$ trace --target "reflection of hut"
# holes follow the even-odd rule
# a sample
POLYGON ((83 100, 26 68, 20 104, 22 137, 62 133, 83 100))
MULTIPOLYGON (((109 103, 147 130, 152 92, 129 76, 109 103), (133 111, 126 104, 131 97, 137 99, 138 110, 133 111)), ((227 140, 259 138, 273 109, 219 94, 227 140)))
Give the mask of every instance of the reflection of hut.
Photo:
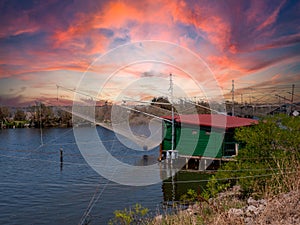
POLYGON ((179 201, 183 195, 187 193, 189 189, 190 189, 194 190, 197 194, 201 194, 205 189, 208 180, 211 176, 213 174, 205 173, 199 173, 187 171, 179 171, 173 176, 163 181, 162 185, 163 197, 165 203, 168 204, 168 203, 172 204, 171 200, 172 201, 179 201))
MULTIPOLYGON (((217 160, 219 161, 230 158, 238 153, 238 145, 234 137, 234 132, 237 127, 249 126, 258 122, 252 119, 229 116, 218 114, 219 115, 209 114, 193 114, 191 115, 182 115, 174 117, 174 149, 178 156, 186 158, 186 162, 192 165, 191 167, 200 169, 200 164, 199 166, 200 159, 211 160, 213 161, 217 160), (194 159, 189 161, 188 159, 194 159)), ((172 117, 168 116, 163 118, 167 120, 164 124, 163 130, 164 135, 161 148, 162 157, 168 157, 169 153, 173 153, 172 149, 172 117)))

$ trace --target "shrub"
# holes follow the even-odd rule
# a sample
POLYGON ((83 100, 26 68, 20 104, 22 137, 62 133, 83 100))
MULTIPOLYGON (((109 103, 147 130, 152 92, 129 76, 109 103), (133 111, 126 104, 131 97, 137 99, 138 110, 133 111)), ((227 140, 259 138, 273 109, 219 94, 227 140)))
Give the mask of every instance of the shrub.
POLYGON ((198 196, 195 190, 192 189, 188 189, 187 193, 182 195, 180 198, 181 201, 189 203, 190 202, 194 202, 198 200, 198 196))
POLYGON ((299 151, 300 147, 300 117, 290 117, 282 115, 264 118, 258 125, 248 127, 244 127, 237 130, 234 137, 240 142, 240 146, 244 146, 240 150, 236 160, 223 164, 214 177, 208 182, 206 195, 213 197, 219 192, 235 184, 239 184, 243 190, 245 197, 250 195, 255 196, 261 196, 267 194, 275 194, 288 191, 292 188, 295 188, 291 184, 291 178, 299 169, 300 155, 299 151))
POLYGON ((149 211, 148 208, 144 208, 141 204, 136 203, 135 206, 128 209, 126 208, 123 210, 116 210, 114 213, 115 217, 109 221, 109 223, 110 225, 117 224, 127 225, 132 224, 137 224, 148 212, 149 211))

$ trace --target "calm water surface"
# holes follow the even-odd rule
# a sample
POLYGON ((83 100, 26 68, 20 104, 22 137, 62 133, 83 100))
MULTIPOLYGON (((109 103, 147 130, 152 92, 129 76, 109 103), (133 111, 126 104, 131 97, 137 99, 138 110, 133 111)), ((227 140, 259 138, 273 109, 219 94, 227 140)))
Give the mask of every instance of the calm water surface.
MULTIPOLYGON (((90 213, 91 224, 106 224, 114 216, 113 212, 118 209, 123 209, 139 203, 148 208, 153 215, 162 209, 163 203, 170 195, 170 184, 164 184, 160 183, 142 187, 124 186, 109 181, 99 175, 85 162, 76 145, 72 129, 55 128, 49 129, 43 129, 42 142, 39 129, 29 128, 31 129, 14 129, 0 130, 0 224, 78 224, 96 190, 102 194, 90 213), (60 163, 60 147, 64 152, 64 162, 62 167, 60 163)), ((131 151, 116 141, 113 133, 98 126, 97 131, 107 138, 106 147, 111 150, 112 154, 117 156, 119 152, 125 152, 125 155, 120 156, 124 162, 139 165, 145 163, 143 156, 146 152, 140 151, 131 151)), ((158 148, 148 152, 148 163, 155 162, 158 154, 158 148)))
MULTIPOLYGON (((113 211, 119 209, 131 206, 138 202, 154 211, 159 208, 163 199, 163 194, 161 189, 162 183, 144 187, 132 187, 120 185, 110 182, 103 178, 91 169, 82 157, 77 147, 76 147, 72 129, 43 129, 43 146, 39 147, 41 142, 39 129, 8 129, 6 130, 0 130, 0 138, 1 142, 0 151, 0 224, 78 224, 90 201, 96 190, 103 191, 99 199, 91 211, 91 224, 106 224, 109 219, 113 217, 113 211), (60 158, 59 149, 62 147, 64 151, 64 163, 62 169, 60 163, 60 158)), ((130 158, 133 163, 143 160, 141 152, 132 157, 127 157, 126 160, 130 158)), ((113 133, 101 128, 97 128, 99 132, 105 132, 108 140, 114 140, 113 133)), ((116 148, 116 144, 112 151, 124 151, 125 147, 120 145, 116 148)), ((107 142, 109 148, 112 142, 107 142)))

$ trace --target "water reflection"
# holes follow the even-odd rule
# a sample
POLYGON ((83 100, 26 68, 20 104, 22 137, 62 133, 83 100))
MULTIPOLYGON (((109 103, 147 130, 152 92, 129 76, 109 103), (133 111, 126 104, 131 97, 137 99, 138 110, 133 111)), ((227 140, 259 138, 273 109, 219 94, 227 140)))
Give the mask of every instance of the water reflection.
POLYGON ((203 173, 191 171, 180 171, 175 174, 175 175, 164 181, 163 181, 162 185, 162 189, 164 200, 165 202, 176 201, 180 201, 181 196, 182 196, 187 193, 188 190, 191 189, 195 190, 198 194, 201 194, 205 188, 207 181, 211 175, 211 174, 207 173, 203 173))

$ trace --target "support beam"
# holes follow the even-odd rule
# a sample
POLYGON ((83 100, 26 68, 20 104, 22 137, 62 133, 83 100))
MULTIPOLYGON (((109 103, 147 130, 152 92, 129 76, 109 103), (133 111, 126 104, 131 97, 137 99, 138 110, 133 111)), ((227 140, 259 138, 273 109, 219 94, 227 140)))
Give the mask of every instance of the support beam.
POLYGON ((188 158, 185 158, 186 164, 185 165, 185 169, 188 170, 188 162, 189 162, 188 158))

